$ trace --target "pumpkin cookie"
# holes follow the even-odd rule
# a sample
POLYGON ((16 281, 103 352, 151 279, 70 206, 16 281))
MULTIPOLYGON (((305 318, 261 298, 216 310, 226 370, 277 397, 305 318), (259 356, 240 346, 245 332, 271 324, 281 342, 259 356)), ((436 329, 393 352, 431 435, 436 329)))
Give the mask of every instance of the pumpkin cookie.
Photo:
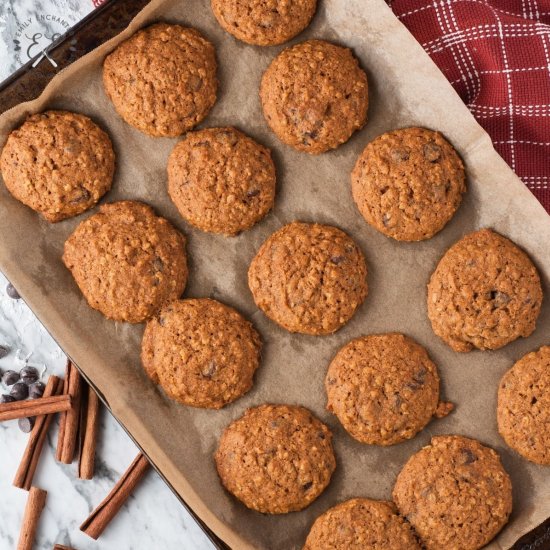
POLYGON ((362 215, 369 224, 386 235, 400 241, 417 241, 430 238, 444 227, 458 208, 466 190, 464 166, 454 148, 437 132, 420 128, 406 128, 383 134, 367 145, 357 162, 351 176, 353 197, 362 215))
POLYGON ((291 332, 316 335, 334 333, 349 320, 367 295, 367 266, 361 250, 347 234, 332 226, 294 222, 285 226, 270 236, 260 248, 250 266, 248 273, 249 286, 256 304, 271 319, 291 332))
POLYGON ((367 77, 350 49, 320 40, 309 40, 286 49, 275 58, 264 74, 261 81, 260 94, 264 115, 270 127, 283 142, 300 151, 316 154, 333 149, 346 142, 355 131, 363 127, 367 120, 368 96, 367 77))
POLYGON ((122 43, 105 59, 103 67, 103 82, 105 90, 120 116, 129 124, 141 131, 152 136, 178 136, 193 128, 204 119, 215 103, 218 82, 216 75, 217 66, 214 46, 196 30, 173 24, 158 23, 139 31, 122 43))
POLYGON ((277 45, 287 41, 299 34, 308 26, 316 10, 317 0, 291 0, 283 2, 276 0, 210 0, 213 12, 220 25, 228 32, 240 40, 249 44, 264 46, 277 45))
POLYGON ((430 445, 425 447, 410 458, 398 476, 393 491, 393 499, 402 515, 411 523, 427 550, 475 550, 487 545, 507 522, 512 509, 512 487, 510 479, 503 467, 497 453, 475 440, 459 436, 439 436, 432 438, 430 445))
POLYGON ((511 241, 487 228, 467 235, 450 248, 441 259, 428 284, 428 315, 435 333, 455 351, 466 352, 474 348, 483 349, 498 349, 520 337, 527 337, 534 331, 542 300, 542 290, 539 276, 535 267, 527 255, 511 241))
POLYGON ((182 141, 175 146, 168 160, 168 190, 171 198, 181 214, 188 222, 205 231, 233 235, 250 228, 267 214, 274 202, 276 181, 275 168, 269 149, 262 146, 249 137, 233 128, 210 128, 188 133, 182 141))
POLYGON ((331 442, 332 435, 328 427, 312 415, 308 409, 299 406, 281 405, 262 405, 247 410, 243 416, 230 424, 222 435, 215 456, 217 470, 224 487, 249 508, 263 513, 280 514, 303 509, 318 497, 328 485, 336 464, 331 442))
POLYGON ((303 549, 304 550, 422 550, 410 524, 398 515, 394 504, 390 502, 356 498, 341 503, 331 508, 316 519, 310 531, 303 549))
POLYGON ((439 377, 436 366, 430 359, 425 349, 412 339, 401 334, 390 333, 362 337, 351 341, 341 349, 331 363, 326 376, 325 383, 328 398, 327 409, 335 414, 349 434, 362 443, 382 445, 392 445, 414 437, 435 416, 444 416, 452 409, 452 405, 439 402, 439 377))
POLYGON ((499 431, 507 444, 528 460, 539 464, 550 465, 550 346, 543 346, 536 352, 531 352, 518 361, 502 378, 498 392, 497 418, 499 431))
POLYGON ((151 207, 143 203, 132 201, 121 201, 101 206, 100 211, 79 224, 65 243, 63 260, 90 306, 112 320, 139 323, 151 317, 167 302, 179 298, 185 287, 188 273, 184 237, 166 219, 156 216, 151 207))
POLYGON ((5 185, 16 199, 39 213, 50 222, 56 222, 80 214, 95 205, 111 187, 115 166, 115 157, 110 137, 87 117, 80 114, 63 111, 49 111, 31 116, 19 128, 11 132, 1 154, 0 165, 5 185))
POLYGON ((209 299, 191 299, 170 302, 152 319, 147 322, 142 342, 141 359, 145 371, 154 382, 161 385, 169 397, 189 406, 218 409, 242 396, 252 387, 254 374, 259 365, 261 340, 253 326, 234 309, 217 301, 209 299))

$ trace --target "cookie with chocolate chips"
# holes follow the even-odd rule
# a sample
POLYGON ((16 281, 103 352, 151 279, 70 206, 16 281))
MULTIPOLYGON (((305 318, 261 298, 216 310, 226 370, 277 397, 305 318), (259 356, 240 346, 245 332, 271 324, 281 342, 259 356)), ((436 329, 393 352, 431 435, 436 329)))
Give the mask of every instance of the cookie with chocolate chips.
POLYGON ((284 2, 277 0, 210 0, 213 12, 220 25, 228 32, 240 40, 249 44, 264 46, 278 45, 289 40, 304 30, 309 24, 316 10, 317 0, 288 0, 284 2))
POLYGON ((363 127, 367 120, 368 98, 367 77, 350 49, 320 40, 310 40, 287 48, 274 59, 262 77, 260 89, 260 97, 266 121, 281 141, 300 151, 317 154, 336 148, 347 141, 355 131, 363 127))
POLYGON ((230 424, 222 434, 215 456, 218 474, 225 488, 248 507, 261 513, 278 514, 301 510, 313 502, 326 488, 336 467, 336 463, 331 441, 332 435, 328 427, 319 420, 307 409, 299 406, 266 404, 247 410, 244 415, 230 424))
POLYGON ((405 128, 383 134, 368 144, 357 161, 351 176, 353 198, 359 210, 367 222, 379 231, 392 238, 403 241, 417 241, 430 238, 444 227, 453 216, 461 203, 463 194, 466 190, 464 166, 456 151, 440 133, 421 128, 405 128))
POLYGON ((218 83, 216 74, 217 66, 214 46, 198 30, 174 24, 157 23, 139 31, 117 46, 115 50, 106 57, 103 66, 103 82, 105 91, 120 116, 129 124, 141 131, 152 136, 178 136, 193 128, 205 118, 215 103, 218 83))
POLYGON ((337 331, 351 318, 368 293, 367 268, 364 256, 355 242, 342 230, 327 225, 293 222, 278 230, 265 241, 252 261, 248 273, 248 281, 255 303, 269 318, 291 332, 315 335, 327 334, 337 331))
POLYGON ((393 503, 362 498, 356 498, 341 503, 329 509, 316 519, 307 537, 303 550, 364 550, 368 549, 381 550, 422 550, 414 532, 409 523, 398 514, 393 503))
POLYGON ((234 235, 251 227, 265 216, 273 206, 275 195, 276 174, 270 151, 246 135, 233 128, 209 128, 187 133, 184 139, 175 146, 168 160, 168 191, 172 200, 183 217, 191 224, 205 231, 230 235, 234 235))
POLYGON ((529 353, 518 361, 514 365, 503 377, 500 383, 498 391, 497 420, 500 433, 508 445, 528 460, 543 465, 550 465, 550 346, 543 346, 538 351, 529 353))
POLYGON ((393 499, 399 511, 412 525, 427 550, 455 549, 459 550, 477 550, 491 541, 507 522, 512 509, 512 487, 510 479, 502 465, 499 456, 494 450, 484 446, 476 440, 456 435, 433 437, 430 444, 412 456, 398 475, 393 491, 393 499))
POLYGON ((112 320, 139 323, 153 316, 166 303, 179 297, 185 288, 188 274, 184 237, 165 219, 156 215, 152 208, 144 203, 133 201, 120 201, 101 206, 99 212, 80 223, 65 243, 63 261, 72 274, 78 286, 90 306, 112 320))
POLYGON ((173 301, 167 305, 153 318, 147 322, 142 341, 141 358, 144 369, 153 382, 160 384, 169 397, 189 406, 218 409, 242 396, 252 387, 254 374, 259 365, 261 346, 261 341, 257 332, 247 320, 234 309, 215 300, 203 298, 173 301))
POLYGON ((49 111, 32 115, 17 129, 11 132, 3 149, 0 159, 0 166, 4 182, 7 188, 16 199, 39 213, 49 222, 57 222, 82 213, 95 205, 111 187, 115 168, 115 157, 110 137, 89 118, 81 114, 64 111, 49 111))
POLYGON ((340 350, 330 364, 325 380, 325 386, 328 398, 327 409, 335 414, 351 436, 363 443, 381 445, 392 445, 414 437, 435 416, 445 416, 452 408, 451 404, 439 402, 439 389, 440 381, 436 365, 430 359, 425 349, 409 337, 396 333, 365 336, 352 340, 340 350))
POLYGON ((534 331, 542 302, 542 290, 539 274, 526 253, 505 237, 488 229, 484 229, 469 234, 453 245, 441 259, 429 282, 427 299, 428 313, 434 332, 454 350, 460 352, 467 352, 473 349, 498 349, 520 337, 527 337, 534 331))

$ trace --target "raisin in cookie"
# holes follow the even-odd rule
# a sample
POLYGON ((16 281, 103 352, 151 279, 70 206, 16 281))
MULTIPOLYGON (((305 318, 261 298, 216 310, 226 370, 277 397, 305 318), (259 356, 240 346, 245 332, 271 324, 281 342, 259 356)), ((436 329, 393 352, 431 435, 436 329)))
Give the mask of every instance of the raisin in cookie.
POLYGON ((401 241, 416 241, 430 238, 442 229, 453 216, 461 202, 463 194, 466 190, 464 166, 454 148, 437 132, 420 128, 406 128, 383 134, 368 144, 359 158, 352 173, 352 193, 359 210, 367 222, 385 235, 401 241))
POLYGON ((268 404, 246 410, 243 416, 230 424, 224 431, 215 454, 215 460, 219 476, 225 488, 249 508, 263 513, 280 514, 303 509, 316 499, 328 485, 336 464, 331 441, 332 435, 329 429, 305 408, 297 406, 268 404))
POLYGON ((89 118, 81 114, 62 111, 49 111, 30 116, 19 128, 11 132, 1 154, 0 165, 4 182, 11 194, 18 200, 39 213, 50 222, 56 222, 80 214, 95 205, 111 187, 115 168, 115 157, 110 137, 89 118))
POLYGON ((178 136, 193 128, 205 118, 215 103, 218 83, 216 75, 217 66, 214 46, 196 30, 173 24, 158 23, 139 31, 122 43, 105 59, 103 67, 103 82, 106 93, 120 116, 129 124, 141 131, 152 136, 178 136))
POLYGON ((276 180, 275 169, 269 150, 249 137, 233 128, 210 128, 188 133, 182 141, 175 146, 168 160, 168 190, 171 198, 182 216, 190 223, 202 230, 222 234, 233 235, 250 228, 265 216, 273 206, 276 180))
POLYGON ((450 248, 441 259, 428 284, 428 315, 435 333, 457 352, 466 352, 474 349, 498 349, 521 336, 527 337, 534 331, 542 301, 542 290, 538 272, 526 253, 506 238, 488 229, 484 229, 467 235, 450 248))
POLYGON ((278 45, 289 40, 299 34, 308 26, 316 11, 317 0, 286 0, 282 2, 278 0, 210 0, 213 12, 220 25, 228 32, 240 40, 249 44, 264 46, 278 45))
POLYGON ((331 508, 316 519, 308 535, 303 550, 422 550, 413 530, 408 522, 398 515, 395 506, 392 502, 380 501, 361 498, 356 498, 341 503, 331 508))
POLYGON ((328 334, 336 331, 350 319, 359 305, 363 302, 368 292, 367 279, 367 268, 364 256, 354 241, 344 232, 332 226, 295 222, 285 226, 270 236, 260 248, 250 266, 248 273, 249 286, 256 304, 271 319, 289 331, 315 335, 328 334))
POLYGON ((392 445, 414 437, 435 415, 440 417, 450 412, 452 405, 439 402, 439 377, 436 366, 430 359, 425 349, 409 337, 395 333, 364 336, 351 341, 340 350, 331 363, 326 376, 325 383, 328 398, 327 409, 335 414, 351 436, 365 444, 392 445))
POLYGON ((316 154, 333 149, 346 142, 355 131, 363 127, 367 120, 368 98, 367 77, 350 49, 320 40, 309 40, 286 49, 275 58, 261 78, 260 97, 266 121, 281 141, 300 151, 316 154))
POLYGON ((527 459, 533 462, 544 465, 550 465, 550 346, 543 346, 536 352, 529 353, 519 360, 502 378, 498 391, 497 419, 499 431, 507 444, 527 459))
POLYGON ((189 406, 218 409, 242 396, 252 387, 254 374, 259 365, 261 345, 260 337, 252 325, 233 308, 211 299, 189 299, 170 302, 153 318, 147 322, 142 342, 141 359, 145 371, 154 382, 161 385, 169 397, 189 406))
POLYGON ((512 509, 512 487, 510 479, 503 467, 497 453, 475 440, 460 436, 439 436, 432 439, 430 444, 412 456, 399 474, 393 490, 393 499, 402 515, 411 523, 427 550, 477 550, 491 541, 507 522, 512 509))
POLYGON ((101 206, 99 212, 80 223, 65 243, 63 260, 90 306, 112 320, 139 323, 151 317, 166 303, 179 297, 185 288, 188 273, 184 237, 165 219, 156 215, 151 207, 143 203, 132 201, 121 201, 101 206))

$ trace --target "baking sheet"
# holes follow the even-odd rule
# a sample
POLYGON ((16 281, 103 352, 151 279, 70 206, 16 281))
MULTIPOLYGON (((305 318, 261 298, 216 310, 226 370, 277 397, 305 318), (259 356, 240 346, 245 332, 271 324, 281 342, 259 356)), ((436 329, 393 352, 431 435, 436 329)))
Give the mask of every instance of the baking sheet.
POLYGON ((550 309, 546 298, 535 334, 495 352, 454 353, 433 334, 426 313, 426 284, 442 253, 464 234, 481 227, 492 227, 525 248, 538 266, 548 296, 550 267, 550 217, 494 150, 489 139, 439 71, 382 0, 323 0, 311 26, 293 43, 310 37, 323 38, 352 47, 368 74, 371 100, 368 125, 338 150, 316 157, 293 151, 279 142, 267 127, 261 112, 257 89, 264 69, 283 47, 259 48, 242 44, 220 29, 211 13, 208 0, 156 0, 147 6, 124 32, 75 63, 55 78, 37 100, 19 106, 0 116, 0 145, 25 116, 48 108, 63 108, 88 114, 111 133, 118 159, 114 187, 104 200, 133 199, 147 201, 185 233, 189 240, 190 278, 185 297, 210 296, 234 306, 251 319, 264 338, 263 360, 251 393, 221 411, 194 410, 171 402, 146 378, 140 367, 139 350, 143 327, 110 322, 88 307, 60 259, 64 240, 88 214, 51 226, 12 198, 0 184, 0 266, 58 342, 100 390, 117 418, 122 422, 174 488, 215 533, 235 549, 291 550, 300 548, 315 517, 339 501, 356 496, 389 499, 395 477, 408 457, 436 434, 457 433, 475 437, 499 450, 514 485, 514 510, 509 524, 489 548, 507 548, 520 536, 550 515, 550 469, 528 463, 506 447, 496 430, 496 390, 501 375, 523 354, 550 342, 550 309), (149 138, 120 120, 101 88, 101 62, 107 53, 141 26, 159 19, 198 27, 215 43, 219 62, 220 98, 203 126, 235 125, 272 149, 278 172, 278 192, 274 212, 252 229, 232 239, 192 230, 179 216, 166 194, 166 160, 177 139, 149 138), (295 219, 333 224, 347 231, 360 244, 369 264, 369 296, 349 324, 333 336, 322 337, 292 335, 274 325, 256 309, 246 283, 246 269, 259 246, 276 228, 295 219), (443 420, 435 420, 413 440, 390 448, 377 448, 354 442, 326 410, 323 382, 328 363, 339 348, 355 336, 386 331, 402 331, 426 346, 442 376, 442 398, 456 403, 456 411, 443 420), (223 490, 217 479, 212 455, 222 429, 249 407, 265 402, 305 404, 333 429, 338 466, 328 490, 305 511, 281 516, 264 516, 246 509, 223 490), (419 125, 441 130, 459 150, 467 166, 469 190, 455 218, 435 238, 423 243, 399 243, 386 238, 367 225, 354 207, 348 178, 356 158, 367 143, 383 131, 410 125, 419 125))

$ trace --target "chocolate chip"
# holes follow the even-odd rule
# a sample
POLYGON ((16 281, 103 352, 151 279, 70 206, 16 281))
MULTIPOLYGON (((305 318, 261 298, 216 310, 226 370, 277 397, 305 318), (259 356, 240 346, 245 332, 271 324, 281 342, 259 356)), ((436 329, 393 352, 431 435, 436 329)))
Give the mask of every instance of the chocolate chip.
POLYGON ((0 403, 10 403, 16 401, 11 395, 6 394, 2 394, 0 397, 0 403))
POLYGON ((463 456, 463 463, 466 464, 470 464, 474 462, 478 459, 477 455, 473 453, 470 449, 465 448, 461 448, 461 452, 463 456))
POLYGON ((248 198, 252 198, 259 195, 260 194, 260 190, 258 189, 254 189, 249 191, 248 190, 247 196, 248 198))
POLYGON ((18 382, 20 378, 19 373, 16 372, 12 370, 8 370, 3 374, 2 379, 2 383, 7 386, 11 386, 17 382, 18 382))
POLYGON ((323 432, 319 432, 319 439, 324 440, 326 439, 326 437, 324 433, 323 432))
POLYGON ((22 368, 19 374, 21 381, 28 385, 35 383, 39 378, 39 374, 37 368, 30 366, 22 368))
POLYGON ((425 380, 427 372, 425 368, 421 368, 418 372, 414 374, 413 379, 417 384, 423 385, 425 382, 425 380))
POLYGON ((42 397, 45 389, 45 387, 44 383, 38 381, 30 385, 29 390, 29 398, 34 399, 42 397))
POLYGON ((380 189, 380 194, 383 195, 389 190, 389 187, 387 186, 384 187, 380 189))
POLYGON ((157 256, 156 256, 152 262, 153 268, 156 272, 158 272, 162 273, 164 269, 164 264, 161 258, 157 256))
POLYGON ((73 199, 69 202, 72 204, 88 201, 91 197, 91 193, 85 188, 81 186, 80 187, 80 191, 78 195, 73 199))
POLYGON ((27 398, 29 394, 28 386, 22 382, 18 382, 13 385, 11 389, 10 394, 14 399, 18 401, 23 400, 27 398))
POLYGON ((209 363, 201 372, 202 376, 206 378, 212 378, 216 372, 218 368, 216 362, 212 360, 209 363))
POLYGON ((29 433, 32 431, 34 424, 35 420, 33 416, 28 418, 20 418, 18 421, 18 425, 21 431, 25 433, 29 433))
POLYGON ((312 482, 308 482, 304 484, 303 483, 302 487, 304 491, 308 491, 312 486, 313 484, 312 482))
POLYGON ((335 256, 331 257, 331 262, 337 265, 338 265, 343 261, 345 260, 345 256, 339 255, 340 256, 335 256))
POLYGON ((511 299, 509 295, 503 292, 502 292, 494 290, 489 293, 489 296, 490 300, 493 300, 495 307, 500 307, 504 306, 509 303, 511 299))
POLYGON ((407 148, 397 148, 392 150, 390 154, 391 158, 394 162, 402 162, 408 160, 409 160, 410 154, 410 150, 407 148))
POLYGON ((423 154, 427 161, 434 163, 438 161, 441 157, 441 147, 433 143, 426 143, 423 148, 423 154))
POLYGON ((9 297, 15 300, 17 300, 21 298, 21 297, 15 288, 11 283, 9 283, 6 288, 6 292, 9 297))
POLYGON ((0 345, 0 359, 6 357, 9 353, 10 349, 6 346, 2 345, 0 345))

